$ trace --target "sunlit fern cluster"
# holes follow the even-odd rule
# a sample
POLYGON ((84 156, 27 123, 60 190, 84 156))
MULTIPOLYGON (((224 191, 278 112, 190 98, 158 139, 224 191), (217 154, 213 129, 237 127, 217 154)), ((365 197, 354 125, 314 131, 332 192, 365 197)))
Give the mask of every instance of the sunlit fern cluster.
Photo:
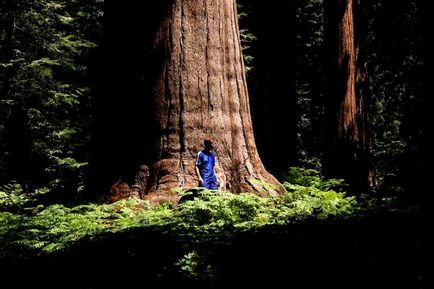
POLYGON ((235 194, 220 191, 198 190, 194 197, 175 206, 168 204, 153 206, 147 201, 131 198, 111 204, 87 204, 69 208, 60 204, 48 206, 38 205, 24 209, 24 214, 0 212, 0 242, 4 250, 24 248, 41 252, 52 252, 68 248, 81 240, 95 239, 136 227, 140 228, 154 226, 175 231, 179 237, 186 236, 190 238, 203 237, 212 238, 220 234, 227 235, 268 225, 283 225, 302 221, 308 218, 326 219, 330 217, 349 217, 359 210, 355 197, 346 197, 344 193, 331 190, 327 185, 339 184, 339 181, 323 181, 318 175, 298 169, 293 169, 287 179, 292 181, 283 183, 288 192, 280 196, 260 197, 249 193, 235 194))

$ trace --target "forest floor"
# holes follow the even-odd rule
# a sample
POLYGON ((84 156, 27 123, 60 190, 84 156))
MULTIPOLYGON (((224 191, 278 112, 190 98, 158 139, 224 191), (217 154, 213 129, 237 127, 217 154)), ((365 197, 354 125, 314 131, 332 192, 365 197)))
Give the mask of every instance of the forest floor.
POLYGON ((289 288, 409 288, 426 288, 425 279, 426 259, 424 241, 427 230, 421 212, 390 212, 386 214, 378 213, 362 218, 329 219, 321 220, 309 218, 297 223, 267 225, 238 230, 227 228, 215 231, 197 228, 193 231, 173 229, 172 225, 155 225, 129 228, 115 233, 106 233, 96 239, 84 237, 65 249, 47 253, 37 253, 33 250, 22 250, 4 252, 0 262, 3 288, 157 288, 280 288, 282 283, 289 288))
POLYGON ((288 192, 280 196, 260 197, 250 194, 234 194, 216 191, 200 190, 197 195, 177 205, 165 204, 153 206, 147 201, 131 198, 108 204, 91 203, 76 205, 29 203, 19 195, 3 191, 0 202, 4 207, 0 212, 0 288, 58 288, 81 289, 118 288, 277 288, 284 286, 290 288, 364 288, 426 289, 426 249, 427 219, 421 206, 400 202, 386 197, 348 196, 339 190, 340 183, 335 180, 327 180, 304 174, 293 174, 284 185, 288 192))

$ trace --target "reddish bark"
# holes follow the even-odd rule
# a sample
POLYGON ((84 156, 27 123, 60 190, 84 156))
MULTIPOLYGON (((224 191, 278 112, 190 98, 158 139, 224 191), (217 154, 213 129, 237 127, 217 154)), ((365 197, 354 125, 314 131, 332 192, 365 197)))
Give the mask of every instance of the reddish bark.
POLYGON ((155 84, 155 102, 160 133, 157 145, 156 161, 153 165, 153 174, 147 199, 161 198, 161 194, 168 196, 171 188, 178 187, 188 188, 197 186, 197 182, 194 165, 196 154, 201 150, 204 139, 211 139, 214 143, 216 158, 221 176, 220 181, 226 180, 224 187, 234 193, 245 192, 263 194, 262 189, 252 180, 258 180, 278 186, 276 190, 268 190, 274 194, 282 190, 277 180, 266 171, 257 152, 252 127, 249 104, 236 10, 235 0, 192 0, 188 1, 174 0, 168 5, 168 12, 156 35, 154 51, 156 55, 161 55, 161 68, 155 84))
POLYGON ((330 63, 329 84, 329 103, 327 111, 328 121, 324 167, 325 174, 330 177, 341 177, 346 179, 355 191, 362 191, 373 185, 375 181, 371 152, 371 140, 368 125, 368 109, 366 104, 367 82, 367 65, 364 48, 364 44, 366 40, 366 29, 355 25, 364 26, 363 19, 360 15, 361 10, 356 0, 330 0, 325 3, 326 7, 326 19, 329 45, 332 62, 330 63), (359 20, 356 23, 355 18, 359 20))

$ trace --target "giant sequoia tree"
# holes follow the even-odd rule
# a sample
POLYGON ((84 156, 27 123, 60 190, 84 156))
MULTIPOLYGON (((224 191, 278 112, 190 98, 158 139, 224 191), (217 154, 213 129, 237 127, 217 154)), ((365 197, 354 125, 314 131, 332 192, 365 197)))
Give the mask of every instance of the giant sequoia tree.
POLYGON ((327 0, 325 4, 326 20, 330 60, 329 67, 329 92, 327 109, 326 148, 324 162, 324 169, 327 176, 345 178, 350 184, 353 190, 363 190, 374 184, 374 175, 372 166, 371 147, 371 142, 369 134, 366 97, 367 87, 367 64, 363 46, 366 39, 366 32, 362 25, 361 8, 356 0, 327 0))
POLYGON ((150 196, 167 193, 172 187, 188 187, 197 186, 194 165, 195 157, 202 146, 203 140, 209 138, 214 140, 217 159, 221 169, 220 181, 225 181, 225 187, 233 192, 261 192, 256 180, 278 185, 278 181, 266 171, 259 157, 254 140, 240 39, 235 0, 192 0, 188 1, 174 0, 168 2, 164 17, 155 35, 152 53, 159 69, 154 82, 154 105, 157 121, 156 148, 153 157, 153 166, 154 176, 149 188, 150 196))

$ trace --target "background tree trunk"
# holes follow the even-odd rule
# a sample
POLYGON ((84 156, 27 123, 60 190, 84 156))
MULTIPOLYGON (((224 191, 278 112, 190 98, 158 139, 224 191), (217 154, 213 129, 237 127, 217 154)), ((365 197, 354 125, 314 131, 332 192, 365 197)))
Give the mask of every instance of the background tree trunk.
POLYGON ((353 191, 363 191, 374 183, 371 153, 371 142, 367 126, 367 112, 365 98, 365 94, 367 86, 367 70, 366 59, 363 49, 363 42, 366 37, 364 29, 355 29, 355 16, 358 12, 359 7, 356 0, 330 0, 325 2, 325 7, 329 54, 332 61, 329 65, 329 98, 326 112, 327 116, 326 123, 326 149, 324 157, 324 171, 326 176, 344 178, 349 182, 353 191))
POLYGON ((360 128, 358 133, 362 135, 358 150, 360 155, 359 160, 357 178, 362 190, 376 186, 376 173, 374 168, 373 153, 373 142, 371 124, 371 101, 369 83, 367 47, 366 48, 368 33, 368 16, 364 5, 361 0, 355 0, 354 9, 354 32, 356 51, 356 94, 358 118, 358 121, 360 128))
POLYGON ((237 19, 236 4, 234 0, 193 0, 189 1, 173 0, 168 5, 168 11, 156 35, 153 54, 160 67, 154 86, 154 95, 159 131, 156 149, 155 161, 153 165, 154 176, 149 189, 150 196, 168 192, 173 187, 196 187, 198 183, 195 173, 195 160, 197 153, 201 150, 204 139, 211 139, 214 143, 216 156, 221 172, 219 180, 225 182, 224 187, 234 193, 244 192, 263 193, 254 180, 258 180, 279 186, 278 181, 266 171, 259 157, 254 140, 240 39, 237 19))

